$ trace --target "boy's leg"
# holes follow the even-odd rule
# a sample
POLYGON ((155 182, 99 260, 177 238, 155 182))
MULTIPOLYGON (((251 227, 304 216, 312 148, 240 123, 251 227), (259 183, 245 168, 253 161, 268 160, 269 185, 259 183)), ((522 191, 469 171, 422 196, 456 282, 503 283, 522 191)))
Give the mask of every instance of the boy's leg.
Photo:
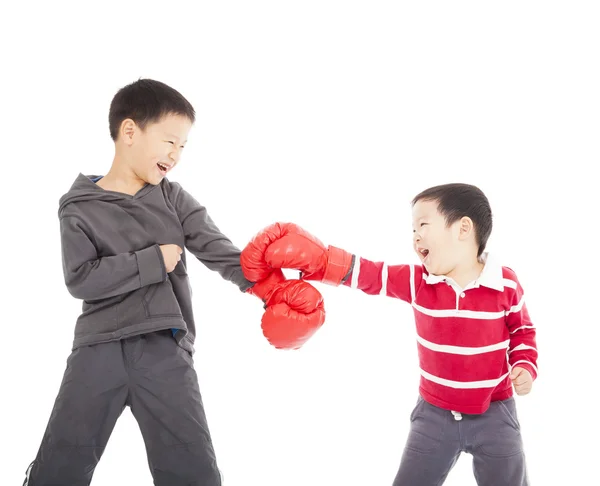
POLYGON ((473 457, 473 470, 478 485, 485 486, 528 486, 526 463, 514 397, 507 400, 492 402, 489 409, 481 416, 472 422, 472 429, 470 433, 471 446, 473 457))
POLYGON ((124 369, 120 343, 112 342, 78 348, 72 352, 67 361, 67 365, 59 391, 36 458, 28 470, 24 485, 31 486, 86 486, 90 484, 94 470, 101 457, 116 422, 123 410, 127 396, 127 376, 124 369))
POLYGON ((392 486, 438 486, 442 484, 460 456, 461 450, 460 432, 458 423, 450 412, 431 405, 420 397, 411 415, 411 426, 399 469, 392 486))
POLYGON ((139 357, 131 366, 131 409, 140 427, 145 442, 150 470, 156 486, 221 486, 221 479, 206 419, 196 374, 191 356, 177 345, 170 330, 141 335, 137 341, 129 340, 127 344, 133 348, 131 354, 139 357))

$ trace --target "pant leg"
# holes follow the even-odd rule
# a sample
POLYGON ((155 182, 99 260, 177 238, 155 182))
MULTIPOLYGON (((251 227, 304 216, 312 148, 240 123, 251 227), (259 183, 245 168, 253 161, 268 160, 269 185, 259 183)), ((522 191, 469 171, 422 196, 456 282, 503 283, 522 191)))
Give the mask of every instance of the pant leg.
POLYGON ((192 358, 189 353, 178 346, 169 330, 141 335, 138 341, 128 343, 138 348, 135 361, 130 363, 131 389, 131 409, 140 427, 146 447, 150 470, 156 486, 221 486, 221 476, 217 464, 192 358))
POLYGON ((472 443, 473 469, 478 486, 528 486, 526 463, 514 397, 507 400, 492 402, 489 409, 483 415, 472 421, 472 430, 470 435, 472 443))
POLYGON ((127 376, 124 369, 120 345, 117 341, 78 348, 72 352, 67 361, 67 365, 59 391, 36 458, 28 470, 24 486, 86 486, 90 484, 94 470, 102 455, 117 420, 124 408, 127 396, 127 376))
POLYGON ((433 406, 420 397, 411 415, 411 426, 399 469, 392 486, 441 486, 461 454, 461 447, 459 426, 449 411, 433 406))

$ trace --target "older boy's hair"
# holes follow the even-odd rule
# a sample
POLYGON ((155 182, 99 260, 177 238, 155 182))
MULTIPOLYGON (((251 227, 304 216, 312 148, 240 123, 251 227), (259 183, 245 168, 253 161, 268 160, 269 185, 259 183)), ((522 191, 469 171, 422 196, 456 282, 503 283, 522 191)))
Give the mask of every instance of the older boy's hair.
POLYGON ((187 117, 191 122, 195 123, 195 110, 186 98, 181 95, 178 91, 163 83, 152 79, 140 79, 120 89, 114 96, 110 106, 109 115, 109 124, 110 134, 113 141, 117 140, 121 123, 126 119, 131 118, 143 131, 148 124, 159 122, 165 115, 179 115, 187 117))
POLYGON ((491 207, 487 198, 483 192, 475 186, 462 183, 452 183, 432 187, 420 192, 412 201, 412 205, 419 201, 436 201, 438 205, 438 211, 445 217, 448 227, 463 217, 468 217, 473 221, 478 249, 478 258, 483 253, 492 230, 492 214, 491 207))

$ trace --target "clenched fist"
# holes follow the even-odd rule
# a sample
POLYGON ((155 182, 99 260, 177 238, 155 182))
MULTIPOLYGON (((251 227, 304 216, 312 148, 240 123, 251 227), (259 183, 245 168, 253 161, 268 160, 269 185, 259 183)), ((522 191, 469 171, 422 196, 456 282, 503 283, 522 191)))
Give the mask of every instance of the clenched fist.
POLYGON ((511 372, 510 377, 517 395, 525 395, 529 393, 532 389, 533 379, 529 371, 523 368, 517 366, 513 368, 511 372))
POLYGON ((167 273, 172 272, 178 263, 181 259, 181 255, 183 251, 178 245, 172 244, 167 244, 165 245, 160 245, 161 250, 167 273))

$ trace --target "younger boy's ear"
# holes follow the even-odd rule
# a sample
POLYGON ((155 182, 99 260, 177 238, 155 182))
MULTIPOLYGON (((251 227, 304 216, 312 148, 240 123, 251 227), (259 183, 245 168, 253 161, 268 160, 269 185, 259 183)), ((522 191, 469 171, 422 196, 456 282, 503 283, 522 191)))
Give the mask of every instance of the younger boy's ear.
POLYGON ((128 145, 132 145, 134 136, 137 128, 137 126, 132 119, 125 119, 121 124, 120 130, 120 134, 123 141, 128 145))
POLYGON ((460 223, 459 234, 459 238, 462 240, 466 239, 472 235, 474 231, 474 226, 472 221, 469 217, 465 217, 461 218, 460 223))

